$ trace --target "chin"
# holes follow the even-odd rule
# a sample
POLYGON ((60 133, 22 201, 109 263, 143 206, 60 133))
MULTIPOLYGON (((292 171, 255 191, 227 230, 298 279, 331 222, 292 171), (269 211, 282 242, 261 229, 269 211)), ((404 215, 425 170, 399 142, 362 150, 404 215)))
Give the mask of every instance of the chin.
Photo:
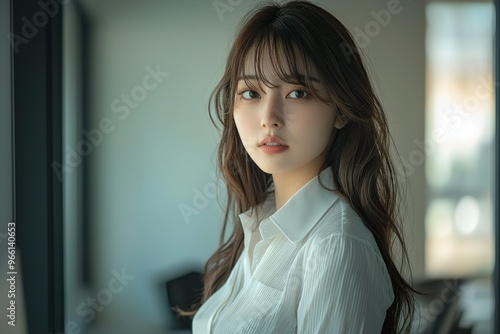
POLYGON ((271 174, 277 174, 286 172, 290 171, 290 169, 287 165, 287 167, 283 166, 278 166, 275 164, 258 164, 256 163, 260 170, 261 169, 264 173, 271 174))

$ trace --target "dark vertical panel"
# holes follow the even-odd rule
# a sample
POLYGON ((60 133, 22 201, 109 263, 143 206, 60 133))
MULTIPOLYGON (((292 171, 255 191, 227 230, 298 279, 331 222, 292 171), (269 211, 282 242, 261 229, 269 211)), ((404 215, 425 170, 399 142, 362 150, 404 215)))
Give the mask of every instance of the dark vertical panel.
MULTIPOLYGON (((45 28, 35 36, 28 40, 28 44, 19 44, 19 51, 13 53, 14 77, 13 87, 15 122, 14 140, 15 144, 15 186, 16 190, 15 205, 15 218, 17 222, 18 245, 22 253, 22 266, 26 313, 28 320, 28 333, 48 332, 51 313, 48 302, 49 298, 48 243, 48 209, 47 193, 48 187, 46 177, 49 171, 46 161, 48 153, 46 142, 47 133, 46 110, 47 101, 45 81, 46 77, 45 28), (31 98, 26 98, 28 93, 31 98)), ((23 36, 22 29, 23 24, 22 17, 30 17, 36 10, 36 5, 33 1, 18 0, 12 1, 13 15, 13 30, 16 35, 23 36)))
POLYGON ((53 2, 59 7, 45 8, 36 0, 11 0, 12 16, 12 36, 13 86, 14 147, 15 219, 17 223, 17 240, 22 258, 21 268, 23 273, 24 303, 28 324, 28 333, 60 333, 64 331, 62 228, 62 184, 52 168, 52 161, 62 161, 61 129, 61 31, 62 9, 58 2, 53 2))

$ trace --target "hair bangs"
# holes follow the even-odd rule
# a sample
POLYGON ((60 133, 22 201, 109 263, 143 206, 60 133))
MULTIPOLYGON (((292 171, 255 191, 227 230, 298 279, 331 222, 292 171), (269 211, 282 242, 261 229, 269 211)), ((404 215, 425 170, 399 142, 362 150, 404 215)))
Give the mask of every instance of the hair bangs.
POLYGON ((272 88, 280 85, 276 82, 272 82, 276 78, 287 83, 304 86, 314 96, 325 102, 330 102, 332 101, 327 94, 321 93, 318 85, 313 84, 314 81, 323 86, 324 82, 317 72, 316 67, 311 62, 312 57, 306 53, 305 49, 298 46, 304 44, 299 40, 293 38, 294 32, 282 24, 279 29, 272 25, 265 27, 261 27, 260 31, 247 32, 251 35, 251 42, 246 50, 242 50, 238 72, 239 78, 244 80, 246 85, 251 88, 256 88, 256 84, 263 91, 262 84, 272 88), (266 71, 264 68, 265 61, 269 63, 272 71, 266 71), (249 69, 249 74, 244 70, 249 69))

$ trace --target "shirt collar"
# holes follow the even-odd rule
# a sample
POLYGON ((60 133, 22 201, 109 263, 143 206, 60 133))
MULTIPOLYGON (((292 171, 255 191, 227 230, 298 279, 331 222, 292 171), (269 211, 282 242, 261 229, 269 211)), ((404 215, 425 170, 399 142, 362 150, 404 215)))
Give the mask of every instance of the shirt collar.
POLYGON ((267 239, 281 232, 284 235, 293 243, 297 243, 304 238, 309 231, 316 225, 330 207, 334 204, 338 197, 334 190, 335 190, 331 168, 326 168, 297 191, 279 210, 275 211, 275 198, 274 194, 270 194, 264 202, 258 206, 258 209, 252 208, 239 215, 244 230, 254 230, 258 226, 263 239, 267 239), (331 190, 324 189, 319 182, 320 179, 324 185, 331 190))

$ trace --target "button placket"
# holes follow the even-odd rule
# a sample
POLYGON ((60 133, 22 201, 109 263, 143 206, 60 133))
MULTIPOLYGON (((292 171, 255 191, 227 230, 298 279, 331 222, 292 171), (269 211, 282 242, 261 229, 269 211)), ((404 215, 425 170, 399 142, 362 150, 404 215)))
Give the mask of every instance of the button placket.
POLYGON ((261 261, 265 253, 269 250, 269 246, 272 240, 273 239, 266 239, 258 242, 255 247, 253 256, 252 267, 252 275, 254 274, 256 269, 261 261))

